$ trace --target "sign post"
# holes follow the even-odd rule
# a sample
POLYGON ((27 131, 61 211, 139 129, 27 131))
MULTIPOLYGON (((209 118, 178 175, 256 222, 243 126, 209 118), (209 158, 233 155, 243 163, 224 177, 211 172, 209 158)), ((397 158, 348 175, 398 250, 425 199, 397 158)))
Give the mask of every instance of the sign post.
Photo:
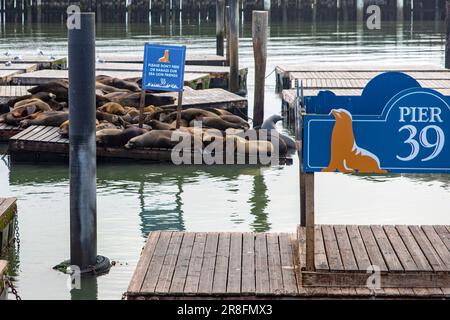
POLYGON ((144 118, 144 109, 146 105, 146 90, 165 91, 178 91, 177 121, 177 130, 180 124, 182 105, 182 98, 184 82, 185 56, 186 46, 171 46, 165 45, 145 44, 142 84, 142 88, 140 104, 139 128, 143 126, 144 118))

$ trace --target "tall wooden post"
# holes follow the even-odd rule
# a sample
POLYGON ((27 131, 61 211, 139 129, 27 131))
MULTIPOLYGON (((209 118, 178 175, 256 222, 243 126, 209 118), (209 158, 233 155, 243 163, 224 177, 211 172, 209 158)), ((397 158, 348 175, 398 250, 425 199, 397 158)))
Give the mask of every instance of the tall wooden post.
POLYGON ((225 0, 217 0, 216 5, 216 54, 220 56, 224 56, 224 47, 225 25, 225 0))
POLYGON ((230 32, 229 24, 231 19, 230 14, 230 8, 231 7, 227 6, 225 8, 225 24, 226 44, 226 65, 229 66, 230 66, 230 32))
POLYGON ((268 11, 253 11, 252 18, 252 30, 253 46, 255 66, 255 79, 254 102, 253 125, 258 126, 262 125, 264 118, 264 107, 265 85, 265 79, 267 56, 267 40, 268 18, 268 11))
POLYGON ((364 17, 364 0, 357 0, 357 9, 356 7, 357 13, 357 22, 359 22, 363 21, 364 17))
POLYGON ((404 19, 404 0, 397 0, 397 20, 399 21, 403 21, 404 19))
POLYGON ((440 19, 441 16, 440 11, 439 0, 435 0, 435 21, 441 20, 440 19))
POLYGON ((445 55, 445 68, 450 69, 450 0, 446 0, 446 36, 445 55))
POLYGON ((309 271, 314 271, 315 267, 314 253, 315 251, 315 228, 314 205, 314 173, 304 173, 305 179, 305 194, 306 216, 306 269, 309 271))
POLYGON ((239 91, 239 30, 239 0, 230 0, 230 20, 228 25, 229 33, 230 57, 230 65, 229 84, 229 88, 231 92, 236 93, 239 91))

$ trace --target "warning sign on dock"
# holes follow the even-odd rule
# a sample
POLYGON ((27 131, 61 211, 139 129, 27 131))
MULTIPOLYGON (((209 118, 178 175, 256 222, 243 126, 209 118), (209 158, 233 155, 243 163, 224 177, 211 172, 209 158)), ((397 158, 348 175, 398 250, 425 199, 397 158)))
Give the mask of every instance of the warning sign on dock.
POLYGON ((184 79, 185 55, 186 48, 183 46, 173 46, 163 45, 147 44, 145 45, 142 87, 145 90, 179 91, 183 91, 184 79))

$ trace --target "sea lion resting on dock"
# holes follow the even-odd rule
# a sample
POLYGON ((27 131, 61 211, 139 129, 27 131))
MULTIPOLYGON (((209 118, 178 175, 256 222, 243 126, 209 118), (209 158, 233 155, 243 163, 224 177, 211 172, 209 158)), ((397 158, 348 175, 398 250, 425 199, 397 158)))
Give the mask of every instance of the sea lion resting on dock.
POLYGON ((31 99, 28 99, 17 102, 14 106, 11 112, 12 115, 17 118, 24 117, 32 114, 38 112, 52 111, 51 107, 46 103, 39 99, 35 98, 31 99))
POLYGON ((219 117, 206 117, 200 116, 196 119, 191 121, 190 126, 192 127, 196 124, 193 122, 197 121, 201 122, 203 127, 217 129, 223 131, 224 131, 229 128, 239 129, 243 129, 245 128, 243 124, 229 122, 219 117))
MULTIPOLYGON (((271 130, 276 130, 276 123, 284 119, 284 118, 278 115, 274 115, 265 120, 259 129, 262 129, 267 130, 269 135, 270 135, 271 130)), ((284 142, 289 149, 295 150, 296 146, 295 141, 291 138, 283 134, 279 133, 279 138, 284 141, 284 142)))
POLYGON ((97 109, 98 110, 102 112, 111 114, 118 115, 122 116, 126 114, 126 112, 125 108, 121 105, 117 103, 113 102, 109 102, 105 104, 97 109))
MULTIPOLYGON (((60 125, 59 130, 60 135, 64 138, 69 138, 69 130, 70 124, 68 119, 67 121, 66 121, 60 125)), ((98 120, 96 120, 96 130, 99 130, 98 127, 100 124, 98 120)))
POLYGON ((135 127, 130 127, 124 130, 116 129, 108 129, 102 130, 97 132, 96 139, 97 144, 104 147, 122 147, 126 145, 130 139, 140 136, 148 132, 144 129, 135 127))
MULTIPOLYGON (((192 120, 196 119, 201 116, 205 117, 220 118, 218 115, 212 112, 205 110, 197 108, 188 108, 190 109, 182 110, 181 113, 181 118, 187 121, 187 122, 191 122, 192 120)), ((173 111, 166 117, 164 117, 162 121, 167 122, 173 122, 177 117, 177 112, 173 111)))
MULTIPOLYGON (((145 98, 145 106, 151 105, 158 106, 170 105, 174 103, 175 99, 174 97, 168 95, 166 96, 157 96, 150 93, 146 93, 145 98)), ((140 103, 141 93, 139 92, 135 92, 130 94, 129 94, 120 99, 115 100, 122 105, 126 106, 138 108, 140 107, 140 103)))
POLYGON ((140 136, 134 138, 129 141, 124 147, 129 149, 148 148, 166 148, 171 149, 177 145, 180 141, 172 141, 172 137, 175 132, 177 132, 178 137, 182 139, 186 138, 187 139, 191 139, 191 134, 187 132, 167 130, 153 130, 140 136))
POLYGON ((26 128, 32 125, 50 126, 59 127, 66 121, 67 121, 69 117, 69 113, 67 112, 55 111, 49 111, 51 112, 46 112, 37 114, 33 119, 26 119, 21 121, 20 123, 20 127, 25 128, 26 128))
POLYGON ((39 85, 28 90, 28 92, 34 95, 43 92, 51 93, 55 95, 55 99, 60 102, 63 101, 67 102, 68 100, 68 81, 66 80, 53 80, 55 81, 50 81, 47 83, 39 85))
POLYGON ((100 75, 96 77, 97 82, 101 83, 105 85, 119 89, 123 89, 128 90, 133 92, 137 92, 141 90, 139 86, 135 83, 121 79, 103 75, 100 75))
POLYGON ((238 136, 234 135, 222 135, 220 131, 214 132, 217 130, 207 130, 203 137, 203 142, 207 145, 214 142, 223 144, 223 151, 227 153, 238 153, 255 156, 264 154, 271 155, 274 150, 274 146, 270 141, 248 140, 238 136), (233 150, 229 150, 229 146, 233 146, 233 150))

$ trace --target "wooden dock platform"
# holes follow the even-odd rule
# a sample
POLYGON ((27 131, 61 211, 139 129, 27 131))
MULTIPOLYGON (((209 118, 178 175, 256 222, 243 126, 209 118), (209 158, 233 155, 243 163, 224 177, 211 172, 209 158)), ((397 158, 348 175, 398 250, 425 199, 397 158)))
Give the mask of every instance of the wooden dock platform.
POLYGON ((33 86, 10 85, 0 85, 0 103, 5 102, 11 99, 23 96, 29 94, 28 89, 32 88, 33 86))
MULTIPOLYGON (((351 89, 360 86, 358 81, 354 84, 346 81, 336 82, 340 80, 372 79, 371 75, 389 71, 398 71, 412 74, 417 80, 448 80, 445 77, 449 71, 441 66, 432 64, 410 65, 405 64, 387 65, 376 63, 372 63, 360 64, 362 63, 348 64, 343 63, 337 64, 325 63, 321 64, 280 65, 275 68, 276 78, 276 91, 280 92, 285 89, 292 89, 292 81, 296 79, 303 80, 305 89, 329 88, 347 88, 351 89), (327 79, 331 80, 329 85, 322 79, 327 79), (315 84, 314 80, 318 81, 315 84)), ((439 88, 447 88, 442 86, 439 88)))
POLYGON ((8 264, 7 261, 3 260, 0 260, 0 301, 5 300, 6 300, 7 296, 7 288, 5 288, 4 284, 4 280, 3 278, 5 274, 6 276, 8 264))
MULTIPOLYGON (((327 286, 313 286, 305 285, 308 280, 304 278, 304 257, 301 253, 303 245, 294 234, 276 233, 193 233, 162 231, 155 231, 150 234, 126 293, 127 299, 133 300, 154 299, 285 299, 332 298, 371 299, 375 298, 388 299, 422 298, 450 299, 450 285, 427 287, 417 282, 404 282, 398 287, 383 287, 383 273, 380 288, 354 287, 343 282, 327 286)), ((409 248, 415 244, 420 247, 431 241, 448 241, 450 234, 449 227, 429 227, 436 231, 432 232, 426 227, 410 226, 400 228, 402 237, 404 228, 411 230, 412 236, 407 238, 409 248), (412 238, 417 236, 417 241, 413 242, 412 238)), ((365 247, 353 233, 348 234, 346 241, 342 242, 343 236, 339 233, 339 242, 330 242, 327 234, 326 249, 336 255, 342 253, 346 257, 349 246, 353 246, 354 250, 368 250, 368 263, 376 262, 374 252, 381 249, 372 245, 365 247)), ((441 244, 438 254, 435 242, 432 249, 427 247, 429 257, 442 258, 439 254, 446 255, 441 244)), ((381 253, 393 259, 387 250, 389 244, 384 237, 376 240, 383 244, 381 253)), ((362 228, 364 240, 368 242, 373 236, 368 237, 367 229, 372 227, 345 226, 351 230, 362 228)), ((373 227, 378 236, 380 228, 389 230, 389 236, 394 240, 394 235, 390 230, 397 227, 373 227)), ((410 254, 420 262, 420 251, 416 249, 410 254)), ((327 230, 342 227, 336 226, 316 226, 327 230)), ((327 264, 339 261, 330 256, 327 264)), ((401 248, 400 242, 395 242, 396 250, 401 248)), ((371 275, 366 273, 365 279, 371 275)), ((315 254, 325 254, 319 251, 315 254)))
POLYGON ((67 63, 67 57, 59 56, 55 56, 53 57, 49 55, 43 55, 45 56, 37 55, 24 55, 24 56, 12 54, 10 56, 0 55, 0 64, 4 64, 8 62, 12 62, 14 64, 36 64, 38 67, 38 69, 46 69, 50 68, 53 69, 57 69, 66 67, 67 63), (20 59, 15 59, 17 57, 20 59))
MULTIPOLYGON (((226 58, 223 56, 203 54, 186 54, 186 65, 195 65, 218 66, 226 66, 226 58)), ((104 54, 98 54, 98 59, 106 63, 138 63, 143 64, 143 55, 134 55, 104 54)))
POLYGON ((12 126, 5 123, 0 123, 0 142, 7 142, 9 139, 23 130, 19 127, 15 126, 12 126))
MULTIPOLYGON (((30 86, 43 84, 53 80, 64 79, 68 79, 68 70, 51 70, 47 69, 28 73, 15 74, 10 76, 10 81, 14 84, 26 85, 30 86)), ((189 86, 194 89, 208 89, 210 85, 210 75, 206 73, 186 73, 184 81, 185 85, 189 86)), ((142 77, 142 71, 110 71, 98 70, 95 75, 104 75, 122 79, 133 79, 142 77)))
POLYGON ((0 198, 0 256, 7 247, 14 241, 15 237, 15 231, 17 210, 16 199, 14 198, 0 198))

